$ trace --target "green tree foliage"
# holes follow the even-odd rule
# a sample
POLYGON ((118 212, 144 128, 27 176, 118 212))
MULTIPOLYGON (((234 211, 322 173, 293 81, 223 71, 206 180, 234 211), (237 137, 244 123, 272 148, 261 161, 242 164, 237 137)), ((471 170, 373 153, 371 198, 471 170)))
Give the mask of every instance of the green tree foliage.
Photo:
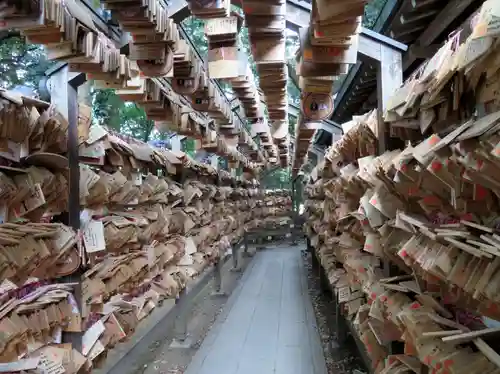
POLYGON ((164 139, 167 134, 160 134, 155 131, 154 121, 147 119, 144 110, 136 105, 135 103, 125 102, 111 89, 94 89, 92 93, 92 99, 93 117, 96 122, 113 130, 146 142, 150 140, 164 139))
POLYGON ((195 140, 193 139, 188 138, 183 141, 183 151, 191 157, 194 158, 194 157, 196 153, 195 140))
POLYGON ((364 15, 363 20, 363 26, 367 27, 368 28, 373 28, 377 20, 382 9, 385 5, 387 1, 388 0, 371 0, 365 7, 364 15))
POLYGON ((208 52, 208 43, 204 31, 204 21, 198 18, 191 16, 182 21, 181 25, 189 36, 194 45, 197 49, 203 59, 206 59, 208 52))
POLYGON ((291 190, 291 173, 290 168, 275 168, 268 171, 263 171, 263 175, 261 181, 261 187, 268 189, 282 189, 291 190))
POLYGON ((0 32, 0 85, 5 88, 12 88, 17 85, 24 85, 32 87, 36 90, 38 89, 38 83, 43 76, 45 72, 52 64, 46 57, 42 47, 26 43, 25 39, 16 31, 0 32))

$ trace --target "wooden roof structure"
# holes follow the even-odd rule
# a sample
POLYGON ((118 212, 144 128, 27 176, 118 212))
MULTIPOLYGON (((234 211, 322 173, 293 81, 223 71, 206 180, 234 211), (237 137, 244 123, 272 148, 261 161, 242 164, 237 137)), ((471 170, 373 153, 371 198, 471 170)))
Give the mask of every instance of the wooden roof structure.
MULTIPOLYGON (((402 56, 402 71, 405 78, 426 58, 434 53, 437 48, 446 38, 450 32, 465 22, 474 11, 478 9, 482 1, 476 0, 387 0, 371 30, 364 29, 362 34, 369 39, 390 42, 390 38, 409 46, 402 56)), ((350 119, 354 115, 363 113, 377 106, 377 64, 372 60, 360 57, 358 62, 339 83, 335 101, 335 106, 330 121, 322 121, 313 140, 321 148, 331 144, 332 136, 341 132, 340 124, 350 119)), ((310 24, 311 0, 286 0, 286 27, 295 31, 310 24)), ((78 0, 88 8, 97 27, 125 49, 130 41, 109 18, 93 7, 91 0, 78 0)), ((179 24, 190 15, 186 0, 167 0, 170 17, 179 24)), ((179 27, 180 33, 199 55, 188 35, 179 27)), ((295 116, 300 109, 289 104, 289 115, 295 116)), ((296 73, 289 70, 289 78, 293 79, 296 73)), ((233 5, 241 5, 241 0, 233 0, 233 5)), ((221 91, 220 86, 215 82, 221 91)))

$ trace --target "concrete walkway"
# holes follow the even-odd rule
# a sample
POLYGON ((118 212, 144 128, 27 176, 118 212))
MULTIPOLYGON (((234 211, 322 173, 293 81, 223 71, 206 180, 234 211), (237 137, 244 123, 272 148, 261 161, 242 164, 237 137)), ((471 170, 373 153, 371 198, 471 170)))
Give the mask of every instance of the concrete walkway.
POLYGON ((257 253, 251 264, 245 272, 238 287, 233 293, 187 369, 185 374, 327 374, 320 340, 317 332, 313 309, 307 290, 307 284, 300 247, 275 247, 257 253))

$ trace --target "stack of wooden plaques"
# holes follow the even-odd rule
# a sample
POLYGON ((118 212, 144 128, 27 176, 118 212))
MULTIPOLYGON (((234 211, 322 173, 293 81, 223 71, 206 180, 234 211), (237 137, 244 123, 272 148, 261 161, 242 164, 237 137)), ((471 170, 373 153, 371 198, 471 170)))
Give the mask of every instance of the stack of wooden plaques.
POLYGON ((52 218, 68 210, 68 183, 67 176, 68 160, 64 155, 67 151, 68 123, 56 109, 43 102, 24 97, 18 93, 0 90, 0 116, 2 123, 0 127, 0 141, 5 147, 0 153, 0 182, 1 186, 0 203, 0 228, 2 232, 2 241, 8 253, 20 253, 26 250, 26 254, 21 258, 6 254, 2 255, 6 261, 0 267, 13 282, 18 276, 25 280, 43 264, 46 270, 38 276, 53 276, 77 270, 78 265, 65 267, 64 262, 70 257, 78 257, 73 242, 67 246, 72 230, 66 227, 64 233, 67 237, 58 243, 52 243, 53 238, 60 234, 58 226, 49 224, 38 227, 23 226, 28 223, 50 222, 52 218), (33 103, 43 106, 37 108, 33 103), (9 224, 17 221, 19 225, 9 224), (35 241, 31 236, 40 238, 35 241), (43 243, 47 238, 48 244, 43 243))
POLYGON ((498 93, 500 71, 496 62, 500 56, 497 46, 499 39, 492 18, 496 17, 496 1, 486 1, 477 17, 471 34, 464 41, 464 32, 450 37, 431 59, 419 68, 394 94, 388 103, 384 119, 389 123, 391 136, 406 140, 416 141, 421 140, 434 132, 445 133, 449 131, 450 125, 470 118, 477 108, 483 108, 486 113, 500 109, 500 101, 498 93))
POLYGON ((187 2, 190 10, 193 15, 199 18, 205 19, 212 18, 222 18, 230 16, 231 2, 228 0, 188 0, 187 2))
MULTIPOLYGON (((33 373, 45 350, 51 348, 51 343, 61 344, 61 332, 81 332, 79 309, 72 293, 72 285, 57 284, 57 279, 75 273, 81 265, 78 249, 79 236, 74 230, 61 222, 60 217, 69 211, 68 159, 64 156, 68 150, 68 122, 54 107, 45 102, 10 91, 0 90, 0 171, 0 335, 0 361, 4 370, 18 372, 20 357, 31 363, 23 368, 33 373)), ((60 351, 79 360, 81 356, 69 343, 60 351)), ((66 372, 73 374, 77 372, 69 368, 66 372)))
POLYGON ((137 63, 146 76, 155 77, 160 77, 169 73, 172 68, 173 64, 175 46, 180 38, 177 28, 172 19, 168 18, 168 13, 164 4, 157 0, 136 0, 124 2, 118 2, 111 0, 103 1, 107 9, 111 10, 113 16, 119 23, 122 30, 131 33, 133 41, 129 44, 130 50, 129 58, 137 63))
MULTIPOLYGON (((167 16, 164 6, 151 1, 145 3, 133 1, 124 5, 111 0, 106 2, 107 7, 120 22, 123 29, 132 33, 131 60, 120 54, 118 49, 102 34, 98 32, 91 18, 84 8, 74 0, 63 1, 47 0, 42 7, 38 2, 25 1, 20 4, 7 1, 4 5, 6 10, 2 14, 2 24, 0 29, 19 28, 32 42, 46 45, 50 58, 69 62, 71 71, 87 73, 87 77, 96 81, 101 88, 117 88, 125 99, 138 102, 145 107, 148 117, 158 121, 171 121, 171 111, 169 107, 172 86, 177 91, 188 96, 195 91, 204 91, 207 86, 200 62, 185 44, 180 43, 177 28, 167 16), (170 85, 164 81, 143 80, 140 76, 140 71, 147 76, 164 76, 168 73, 173 77, 174 51, 176 44, 181 47, 176 55, 176 72, 179 77, 170 85)), ((214 89, 208 112, 226 128, 233 128, 239 124, 234 121, 228 102, 214 89)), ((197 112, 189 111, 191 117, 196 117, 198 122, 207 124, 197 112)), ((183 106, 188 106, 183 96, 176 96, 175 100, 183 106)), ((184 127, 190 127, 184 122, 184 127)), ((260 158, 259 162, 266 161, 260 158)))
MULTIPOLYGON (((248 57, 238 48, 239 41, 237 36, 242 25, 242 19, 238 14, 233 14, 229 17, 207 19, 205 26, 205 33, 209 42, 209 60, 208 65, 210 78, 216 78, 227 79, 230 83, 239 100, 246 118, 256 123, 252 129, 254 134, 260 136, 262 146, 267 154, 266 159, 273 163, 277 162, 277 154, 270 135, 269 126, 263 121, 264 115, 263 109, 260 104, 259 95, 255 83, 253 74, 248 64, 248 57)), ((217 122, 218 127, 224 129, 224 133, 230 136, 234 136, 234 126, 233 122, 225 123, 217 122), (233 129, 232 133, 227 131, 231 126, 233 129)))
POLYGON ((252 136, 258 136, 260 140, 260 145, 263 150, 267 153, 266 159, 273 164, 277 163, 277 150, 272 138, 268 121, 265 117, 263 117, 253 121, 251 132, 252 136))
MULTIPOLYGON (((241 145, 254 151, 251 156, 251 160, 266 164, 268 157, 275 162, 277 158, 276 149, 272 143, 272 138, 268 127, 259 127, 258 131, 253 131, 255 135, 263 134, 262 139, 266 146, 266 156, 261 152, 256 152, 256 144, 246 133, 240 131, 243 127, 239 120, 233 114, 226 100, 221 96, 213 83, 206 78, 225 79, 231 83, 243 109, 246 118, 250 119, 254 122, 261 122, 264 117, 251 70, 248 65, 248 58, 240 49, 238 35, 242 25, 242 18, 238 13, 229 13, 230 3, 225 1, 204 2, 190 1, 188 3, 193 15, 205 20, 205 31, 208 41, 208 75, 201 74, 199 84, 192 95, 193 107, 198 110, 205 111, 213 118, 217 129, 224 137, 231 146, 241 145)), ((203 140, 208 148, 215 148, 215 137, 203 140)), ((173 72, 172 76, 177 79, 177 73, 173 72)), ((208 131, 206 136, 210 137, 208 131)))
POLYGON ((287 102, 286 87, 288 76, 287 67, 285 61, 285 24, 286 6, 284 0, 276 0, 264 2, 245 0, 243 3, 243 9, 245 13, 245 20, 248 28, 253 57, 256 64, 260 82, 260 87, 264 94, 264 99, 266 103, 270 120, 287 120, 287 102))
POLYGON ((497 296, 499 285, 500 247, 498 225, 498 173, 499 158, 494 151, 498 145, 500 113, 495 112, 476 120, 472 119, 460 125, 445 137, 434 134, 417 145, 375 156, 375 138, 366 122, 354 127, 327 152, 324 163, 307 190, 310 200, 306 202, 307 230, 318 256, 347 319, 366 348, 374 372, 395 373, 407 366, 417 373, 425 367, 435 371, 444 366, 451 372, 459 372, 464 365, 470 365, 467 372, 480 373, 488 371, 499 372, 500 357, 486 336, 500 331, 496 328, 486 329, 484 316, 497 320, 500 316, 497 296), (395 341, 404 343, 404 349, 396 353, 389 345, 395 341), (391 350, 401 358, 394 362, 391 350))
POLYGON ((233 90, 237 97, 243 109, 243 113, 247 119, 252 120, 265 117, 260 104, 260 94, 256 85, 256 79, 245 57, 245 72, 237 77, 230 80, 233 90))
POLYGON ((185 40, 181 40, 177 43, 177 47, 174 56, 173 68, 169 76, 173 76, 171 81, 173 90, 179 94, 190 96, 199 89, 199 85, 201 81, 201 74, 203 73, 202 62, 197 57, 192 49, 185 40))
POLYGON ((72 284, 45 284, 32 279, 21 288, 17 288, 11 283, 7 281, 0 284, 0 326, 3 336, 0 346, 0 360, 2 364, 2 370, 9 372, 35 373, 48 370, 48 367, 56 372, 74 374, 85 370, 86 359, 69 344, 61 344, 62 333, 79 331, 81 319, 79 313, 75 311, 76 300, 72 293, 73 289, 72 284))
POLYGON ((235 128, 234 117, 229 104, 225 98, 217 88, 214 82, 207 78, 206 72, 202 72, 198 88, 191 97, 192 105, 193 109, 204 112, 216 121, 222 132, 226 129, 229 131, 235 128))
POLYGON ((254 133, 261 134, 261 140, 266 144, 270 144, 266 150, 274 162, 288 163, 287 140, 287 132, 282 130, 288 128, 287 119, 287 101, 286 88, 288 73, 285 61, 285 1, 279 0, 265 3, 253 1, 243 1, 243 8, 245 15, 245 21, 248 28, 253 57, 257 67, 261 92, 260 98, 267 107, 269 120, 272 121, 272 128, 262 117, 255 120, 253 125, 254 133), (279 150, 276 144, 280 145, 279 150))
POLYGON ((278 150, 280 165, 283 167, 287 167, 289 164, 289 148, 290 140, 289 129, 289 125, 288 121, 275 120, 271 122, 271 134, 275 144, 277 146, 278 150))
POLYGON ((360 27, 365 4, 369 1, 364 0, 346 1, 336 1, 334 6, 327 1, 323 0, 314 0, 311 22, 310 39, 311 46, 328 47, 325 49, 318 49, 312 50, 313 55, 312 60, 315 61, 317 57, 322 57, 323 63, 352 64, 356 63, 356 56, 358 41, 358 34, 360 27), (327 55, 331 57, 327 61, 327 55))
MULTIPOLYGON (((213 86, 212 82, 206 79, 204 80, 209 89, 195 91, 192 97, 193 104, 181 102, 182 97, 168 87, 166 81, 162 91, 159 90, 159 85, 150 79, 140 78, 135 89, 118 90, 117 94, 125 100, 133 101, 144 108, 149 118, 156 120, 157 128, 172 130, 180 134, 192 137, 199 140, 200 144, 206 144, 208 148, 212 142, 208 140, 210 132, 207 128, 211 121, 205 116, 200 114, 198 110, 207 112, 212 117, 222 124, 219 128, 224 128, 229 133, 234 133, 236 129, 242 127, 236 118, 228 108, 227 102, 218 96, 218 92, 213 86), (226 107, 226 113, 222 112, 226 107)), ((229 152, 230 144, 221 146, 221 153, 226 153, 233 159, 241 161, 244 167, 251 167, 251 163, 247 162, 245 157, 235 150, 229 152)), ((255 148, 255 142, 248 136, 244 141, 255 148)), ((219 139, 227 144, 231 139, 219 139)))
POLYGON ((70 62, 70 70, 93 74, 92 78, 105 87, 118 88, 123 87, 127 80, 138 74, 137 67, 124 56, 120 54, 119 50, 102 34, 97 30, 89 13, 83 6, 74 0, 62 2, 54 0, 46 0, 43 5, 39 2, 39 7, 32 6, 35 2, 24 1, 14 6, 15 11, 11 14, 4 14, 4 21, 0 27, 0 29, 20 29, 30 43, 45 45, 47 52, 47 57, 51 60, 70 62))
POLYGON ((430 60, 394 94, 384 118, 393 126, 392 136, 413 140, 411 145, 376 156, 373 114, 366 116, 327 151, 325 161, 307 189, 309 200, 306 204, 307 231, 343 309, 366 348, 375 372, 387 373, 433 371, 483 373, 500 371, 499 347, 488 336, 499 332, 498 327, 486 328, 490 319, 499 320, 500 258, 499 204, 500 134, 499 97, 494 77, 498 72, 498 28, 496 22, 498 1, 488 0, 475 20, 472 34, 460 45, 457 38, 450 38, 430 60), (404 350, 393 351, 399 347, 393 341, 404 343, 404 350))
POLYGON ((305 163, 306 157, 308 153, 310 144, 314 134, 318 127, 317 122, 312 122, 305 118, 304 114, 300 114, 295 127, 295 140, 293 148, 294 152, 291 164, 292 164, 292 170, 295 174, 300 170, 301 166, 305 163))
MULTIPOLYGON (((204 71, 197 91, 191 96, 192 104, 193 109, 205 112, 212 118, 215 120, 215 127, 219 134, 223 135, 226 140, 230 143, 238 143, 239 133, 239 129, 244 134, 248 134, 244 131, 240 120, 232 112, 229 105, 225 99, 216 88, 214 82, 208 79, 204 71)), ((252 139, 247 136, 243 140, 249 144, 254 143, 252 139)))
MULTIPOLYGON (((246 227, 276 213, 270 210, 290 209, 282 206, 274 207, 273 200, 265 209, 255 209, 264 198, 263 192, 256 189, 253 183, 239 183, 226 172, 218 174, 216 169, 196 162, 183 153, 165 150, 164 154, 174 168, 172 175, 157 176, 148 171, 161 166, 155 163, 159 151, 146 144, 105 132, 94 124, 89 134, 98 134, 85 139, 85 146, 93 148, 106 147, 105 163, 98 172, 86 165, 81 165, 81 204, 84 208, 83 245, 89 270, 84 274, 83 316, 88 327, 83 340, 90 339, 89 346, 82 353, 96 366, 105 358, 106 352, 120 341, 129 338, 133 339, 136 326, 148 317, 154 308, 173 301, 192 279, 196 277, 208 266, 225 254, 219 252, 219 243, 225 235, 233 244, 242 238, 246 227), (90 350, 98 351, 91 355, 90 350)), ((279 204, 283 200, 277 199, 274 203, 279 204)))
POLYGON ((243 74, 246 70, 246 57, 239 48, 238 34, 242 24, 242 19, 235 13, 229 17, 221 18, 215 18, 207 19, 205 23, 205 32, 208 42, 208 70, 210 78, 217 79, 228 79, 235 78, 243 74))
POLYGON ((299 29, 300 49, 297 54, 297 73, 302 94, 301 104, 302 108, 302 114, 298 121, 296 134, 296 144, 293 169, 298 171, 308 151, 308 143, 314 133, 315 128, 312 122, 327 119, 333 111, 333 82, 338 79, 340 75, 348 73, 350 65, 357 63, 358 35, 361 25, 361 18, 366 0, 347 1, 339 0, 334 5, 325 0, 314 0, 312 4, 311 27, 299 29))

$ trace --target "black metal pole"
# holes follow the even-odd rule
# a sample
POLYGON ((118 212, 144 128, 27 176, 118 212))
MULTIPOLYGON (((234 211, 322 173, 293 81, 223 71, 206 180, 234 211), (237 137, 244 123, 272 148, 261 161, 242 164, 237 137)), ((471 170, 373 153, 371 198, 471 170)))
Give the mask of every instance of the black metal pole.
MULTIPOLYGON (((86 79, 85 74, 80 74, 68 81, 67 86, 68 114, 68 132, 67 153, 69 164, 68 224, 78 233, 80 229, 80 196, 79 185, 80 181, 79 168, 78 141, 78 127, 79 115, 78 92, 78 87, 85 83, 86 79)), ((80 313, 84 312, 82 308, 85 302, 82 298, 82 284, 83 269, 81 268, 74 273, 61 279, 64 283, 74 283, 74 296, 80 313)), ((63 341, 71 343, 73 348, 81 352, 82 350, 82 339, 85 327, 81 325, 81 332, 65 332, 63 341)))

